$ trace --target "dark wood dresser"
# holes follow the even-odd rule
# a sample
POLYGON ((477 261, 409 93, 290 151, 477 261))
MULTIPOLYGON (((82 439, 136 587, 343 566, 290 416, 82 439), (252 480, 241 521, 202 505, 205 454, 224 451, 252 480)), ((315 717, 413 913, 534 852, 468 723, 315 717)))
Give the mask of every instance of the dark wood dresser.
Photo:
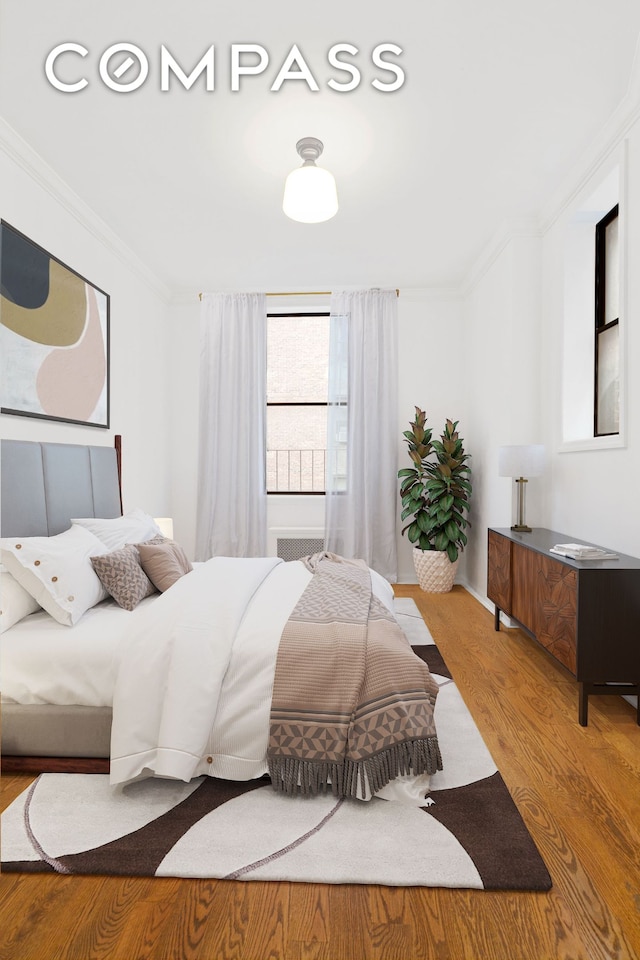
MULTIPOLYGON (((640 559, 620 554, 616 560, 578 561, 548 552, 556 544, 582 542, 571 536, 547 529, 535 529, 529 532, 490 528, 488 532, 487 596, 495 605, 495 629, 500 630, 500 611, 513 618, 574 676, 579 684, 579 723, 586 727, 588 715, 588 695, 594 693, 636 695, 640 694, 640 559)), ((640 700, 637 719, 640 725, 640 700)))

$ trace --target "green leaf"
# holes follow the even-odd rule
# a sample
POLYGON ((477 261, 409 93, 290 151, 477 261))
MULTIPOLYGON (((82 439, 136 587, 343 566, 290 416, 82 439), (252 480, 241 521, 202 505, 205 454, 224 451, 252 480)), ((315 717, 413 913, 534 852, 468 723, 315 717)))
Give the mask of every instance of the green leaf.
POLYGON ((439 532, 435 538, 434 545, 436 550, 442 551, 446 550, 449 542, 448 538, 444 532, 439 532))
POLYGON ((454 542, 457 540, 459 533, 458 527, 454 521, 448 521, 444 528, 444 531, 450 542, 454 542))
POLYGON ((449 542, 447 546, 446 551, 451 562, 455 562, 458 558, 458 549, 454 543, 449 542))
POLYGON ((440 494, 446 493, 447 489, 446 485, 440 480, 429 480, 425 485, 425 487, 430 496, 434 497, 439 497, 440 494))
POLYGON ((414 522, 409 525, 407 535, 410 542, 415 543, 419 539, 420 533, 420 529, 417 524, 418 523, 414 522))
POLYGON ((416 521, 422 532, 427 533, 429 532, 429 520, 427 515, 425 511, 420 511, 416 516, 416 521))

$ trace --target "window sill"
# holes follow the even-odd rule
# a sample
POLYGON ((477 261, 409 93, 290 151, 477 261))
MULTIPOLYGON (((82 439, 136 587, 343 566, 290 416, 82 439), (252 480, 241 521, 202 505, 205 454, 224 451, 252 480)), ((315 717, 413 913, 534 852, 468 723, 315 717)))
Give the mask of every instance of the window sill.
POLYGON ((623 436, 621 434, 608 436, 586 438, 562 442, 558 449, 558 453, 568 453, 586 451, 594 451, 608 449, 622 448, 626 447, 626 442, 623 436))

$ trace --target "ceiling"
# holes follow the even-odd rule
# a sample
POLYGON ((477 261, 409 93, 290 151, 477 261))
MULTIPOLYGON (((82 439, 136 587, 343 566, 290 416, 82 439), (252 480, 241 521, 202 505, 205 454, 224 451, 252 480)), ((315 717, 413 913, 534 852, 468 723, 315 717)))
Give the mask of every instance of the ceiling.
MULTIPOLYGON (((299 0, 181 0, 93 0, 0 0, 0 115, 160 279, 175 291, 327 289, 352 285, 422 287, 458 285, 497 230, 509 218, 535 217, 596 136, 628 90, 640 26, 638 0, 520 0, 402 0, 398 3, 363 0, 304 3, 299 0), (288 221, 280 208, 284 178, 299 162, 294 145, 301 136, 318 136, 326 146, 320 162, 336 175, 340 200, 339 214, 328 223, 308 225, 288 221), (99 78, 98 63, 106 48, 121 41, 137 45, 149 59, 149 75, 143 86, 127 94, 110 90, 99 78), (216 89, 207 92, 202 76, 188 91, 174 81, 168 93, 160 90, 160 48, 163 43, 188 74, 211 44, 216 48, 216 89), (230 90, 231 46, 242 43, 260 44, 271 58, 263 74, 243 77, 238 92, 230 90), (361 83, 348 93, 331 90, 326 81, 350 78, 329 65, 326 52, 336 43, 352 43, 360 52, 350 59, 361 69, 361 83), (372 64, 371 49, 387 41, 403 48, 395 60, 405 71, 405 83, 395 92, 378 92, 370 81, 395 79, 372 64), (57 44, 82 43, 89 55, 67 54, 57 62, 58 75, 68 83, 84 75, 90 83, 79 93, 62 93, 44 75, 44 59, 57 44), (320 87, 314 93, 302 79, 285 81, 278 92, 270 89, 294 42, 320 87)), ((109 61, 112 75, 124 55, 109 61)))

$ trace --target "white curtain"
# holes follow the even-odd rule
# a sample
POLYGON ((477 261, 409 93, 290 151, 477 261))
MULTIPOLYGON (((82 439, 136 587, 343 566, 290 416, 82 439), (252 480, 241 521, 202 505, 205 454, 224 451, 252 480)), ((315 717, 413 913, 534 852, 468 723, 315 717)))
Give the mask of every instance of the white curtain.
POLYGON ((214 555, 251 557, 266 555, 266 498, 264 474, 265 451, 266 331, 266 302, 264 294, 223 294, 215 293, 202 296, 200 326, 200 410, 196 558, 203 561, 214 555))
POLYGON ((366 290, 335 294, 331 297, 327 479, 325 530, 325 549, 348 557, 364 559, 371 567, 391 581, 397 580, 396 528, 398 501, 397 471, 398 431, 397 396, 397 296, 395 290, 366 290))

